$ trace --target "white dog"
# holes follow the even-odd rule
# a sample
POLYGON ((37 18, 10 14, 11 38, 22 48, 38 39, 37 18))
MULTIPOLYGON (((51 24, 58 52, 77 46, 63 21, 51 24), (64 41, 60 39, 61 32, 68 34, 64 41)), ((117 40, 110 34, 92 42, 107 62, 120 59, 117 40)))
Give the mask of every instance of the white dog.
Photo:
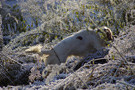
POLYGON ((57 44, 50 50, 44 50, 40 49, 43 47, 39 46, 31 47, 31 48, 26 50, 26 52, 30 52, 34 53, 34 52, 38 53, 45 62, 45 65, 52 64, 56 64, 65 63, 68 56, 74 55, 75 56, 81 56, 81 57, 86 55, 88 53, 93 53, 97 51, 97 50, 101 50, 102 48, 106 46, 107 42, 108 41, 113 39, 112 33, 110 29, 104 26, 105 27, 99 28, 101 29, 89 30, 81 30, 66 38, 57 44))

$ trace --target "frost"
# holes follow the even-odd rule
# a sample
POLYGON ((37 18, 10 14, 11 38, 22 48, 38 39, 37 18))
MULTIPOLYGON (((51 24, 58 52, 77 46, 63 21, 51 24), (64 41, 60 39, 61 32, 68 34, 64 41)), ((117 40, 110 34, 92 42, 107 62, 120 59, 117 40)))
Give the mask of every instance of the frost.
MULTIPOLYGON (((28 89, 35 90, 35 89, 42 90, 128 90, 135 90, 135 48, 134 49, 135 43, 135 32, 134 30, 135 26, 130 24, 134 24, 134 10, 130 10, 126 13, 127 19, 127 25, 121 30, 116 38, 114 38, 114 42, 110 44, 108 48, 100 50, 93 54, 87 54, 84 58, 72 57, 68 58, 67 62, 60 65, 51 65, 45 66, 43 61, 42 63, 39 56, 35 54, 25 54, 25 50, 30 47, 23 46, 23 41, 30 39, 29 37, 33 35, 39 35, 39 37, 43 37, 42 33, 47 33, 47 35, 53 35, 65 37, 71 34, 72 32, 68 30, 72 29, 76 31, 80 30, 80 27, 84 27, 88 25, 83 24, 79 21, 80 19, 78 16, 84 14, 84 16, 87 16, 89 12, 93 13, 88 9, 87 9, 85 14, 83 11, 85 8, 92 8, 93 4, 92 1, 88 3, 90 3, 91 7, 87 5, 84 6, 86 2, 82 0, 78 3, 77 0, 57 0, 52 3, 50 2, 54 0, 46 0, 45 3, 40 3, 50 12, 42 17, 45 22, 40 26, 34 30, 29 31, 25 33, 22 33, 15 38, 11 40, 11 42, 5 46, 4 46, 2 51, 0 51, 0 85, 1 85, 0 89, 4 89, 6 90, 10 89, 17 90, 30 90, 28 89), (60 33, 63 29, 66 31, 67 35, 60 33), (68 19, 69 27, 64 24, 68 19), (66 11, 65 14, 60 14, 61 10, 66 11), (53 10, 57 10, 53 13, 52 13, 50 6, 53 10), (50 32, 50 27, 55 32, 50 32), (59 7, 59 4, 62 4, 62 8, 59 7), (69 2, 65 4, 64 1, 69 2), (63 4, 59 3, 59 2, 63 2, 63 4), (79 8, 83 8, 80 11, 79 8), (58 22, 61 24, 56 24, 58 22), (78 17, 78 19, 76 18, 74 17, 78 17), (72 26, 78 27, 76 28, 72 26), (44 6, 46 4, 47 6, 44 6), (70 11, 73 10, 73 12, 70 11)), ((50 48, 54 45, 58 43, 61 39, 56 39, 49 43, 45 43, 44 48, 50 48)), ((44 8, 37 7, 37 9, 33 10, 32 13, 33 17, 35 12, 36 12, 35 17, 36 16, 44 14, 36 11, 43 9, 44 8)), ((25 11, 27 8, 36 8, 32 5, 31 7, 27 6, 21 9, 25 11)), ((38 0, 28 0, 31 5, 33 1, 37 4, 38 0)), ((123 6, 120 8, 120 12, 125 7, 127 3, 124 2, 123 6)), ((39 40, 36 36, 35 41, 29 41, 35 43, 39 40)), ((121 23, 115 21, 116 26, 112 26, 114 30, 118 23, 121 23)), ((118 9, 116 9, 109 13, 116 13, 118 9)), ((118 12, 114 18, 120 17, 118 12)), ((109 4, 114 4, 113 1, 105 0, 107 2, 113 2, 109 4)), ((81 16, 83 22, 85 22, 85 18, 81 16)), ((108 21, 108 17, 104 17, 106 22, 108 21)), ((102 16, 102 13, 97 14, 102 16)), ((119 4, 117 8, 121 5, 119 4)), ((103 2, 104 0, 100 0, 103 2)), ((111 14, 107 14, 108 16, 111 14)))

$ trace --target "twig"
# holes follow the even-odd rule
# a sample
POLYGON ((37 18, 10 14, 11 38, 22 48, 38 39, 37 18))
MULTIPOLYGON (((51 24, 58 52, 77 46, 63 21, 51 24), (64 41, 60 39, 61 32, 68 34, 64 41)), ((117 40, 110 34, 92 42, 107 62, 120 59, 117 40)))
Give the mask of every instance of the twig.
MULTIPOLYGON (((115 48, 117 52, 120 56, 125 62, 126 63, 128 64, 128 62, 124 56, 123 58, 123 56, 116 47, 117 46, 113 46, 114 50, 115 48)), ((135 74, 130 65, 128 66, 131 68, 129 68, 134 75, 135 75, 135 74)))
POLYGON ((46 31, 43 29, 42 30, 42 26, 40 27, 36 29, 38 30, 32 30, 28 32, 22 33, 14 39, 11 40, 9 44, 5 45, 3 48, 8 48, 12 46, 12 44, 16 44, 16 42, 17 42, 24 37, 33 35, 38 34, 42 34, 43 32, 46 33, 50 35, 54 35, 62 37, 62 35, 53 33, 50 33, 46 31))
MULTIPOLYGON (((116 47, 117 46, 113 46, 114 50, 115 48, 117 52, 123 60, 125 61, 123 62, 124 61, 121 61, 118 67, 110 81, 110 83, 111 83, 113 79, 116 75, 118 71, 118 70, 123 63, 124 63, 125 64, 124 62, 127 62, 126 63, 128 64, 127 60, 125 60, 127 59, 123 57, 123 56, 116 47)), ((135 75, 132 69, 131 70, 131 66, 130 69, 134 75, 135 75)), ((129 66, 130 66, 130 65, 129 64, 129 66)))
POLYGON ((81 81, 87 88, 88 89, 90 90, 88 86, 83 80, 83 79, 79 77, 76 73, 77 72, 75 72, 71 69, 69 70, 69 68, 67 68, 69 71, 71 70, 72 73, 81 80, 81 81))
POLYGON ((97 80, 97 83, 93 86, 96 87, 105 77, 106 76, 114 71, 112 69, 110 70, 103 75, 100 79, 98 82, 97 80))
POLYGON ((88 77, 92 77, 95 67, 92 66, 92 70, 88 75, 88 77))
POLYGON ((118 71, 118 70, 123 63, 121 61, 119 65, 117 68, 117 69, 114 74, 110 81, 110 84, 116 75, 118 71))
MULTIPOLYGON (((89 89, 89 87, 87 85, 76 73, 71 69, 71 70, 75 76, 79 78, 84 85, 89 89)), ((59 57, 53 48, 52 46, 52 49, 54 52, 60 63, 62 63, 59 57)), ((70 71, 68 67, 67 69, 70 71)))
POLYGON ((116 80, 118 81, 116 82, 123 84, 131 87, 135 89, 135 85, 132 85, 128 83, 116 80))
POLYGON ((22 64, 9 57, 10 56, 6 55, 2 52, 0 52, 0 54, 1 54, 10 60, 16 63, 21 66, 22 66, 22 64))
MULTIPOLYGON (((0 64, 0 65, 3 69, 4 70, 12 77, 13 77, 4 67, 4 66, 0 64)), ((14 82, 9 78, 8 77, 5 73, 2 72, 2 74, 4 74, 10 81, 14 86, 14 82)), ((20 82, 21 82, 21 81, 20 80, 20 82)))
POLYGON ((4 72, 0 71, 6 78, 7 76, 7 78, 14 86, 14 83, 4 72))

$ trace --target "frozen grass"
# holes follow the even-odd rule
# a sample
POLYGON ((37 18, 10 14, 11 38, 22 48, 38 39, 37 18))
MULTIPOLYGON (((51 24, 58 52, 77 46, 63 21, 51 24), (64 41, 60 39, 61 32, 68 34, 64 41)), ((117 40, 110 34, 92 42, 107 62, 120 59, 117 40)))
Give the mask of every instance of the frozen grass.
MULTIPOLYGON (((121 30, 125 25, 132 24, 135 22, 134 17, 134 8, 133 1, 131 0, 126 1, 120 0, 108 0, 104 1, 94 0, 57 0, 53 1, 49 0, 25 0, 21 0, 19 4, 22 15, 27 17, 28 18, 32 18, 30 22, 32 24, 28 24, 29 20, 28 21, 23 18, 23 19, 24 20, 20 21, 22 28, 19 25, 17 31, 18 33, 18 30, 26 31, 28 32, 22 33, 17 37, 14 39, 12 39, 10 43, 10 44, 6 46, 12 49, 13 49, 20 46, 33 45, 37 44, 38 43, 47 43, 57 38, 62 40, 64 36, 82 29, 93 28, 97 28, 103 26, 107 26, 112 29, 113 33, 116 35, 120 32, 120 28, 121 30), (39 28, 29 31, 26 29, 32 29, 33 25, 39 28)), ((16 30, 18 26, 14 27, 10 27, 16 30)), ((17 7, 13 12, 18 11, 17 7)), ((5 23, 7 23, 6 20, 5 23)), ((21 12, 16 12, 19 13, 21 12)))
MULTIPOLYGON (((133 89, 135 88, 134 84, 135 80, 135 73, 134 75, 135 67, 135 63, 132 63, 135 59, 129 59, 128 61, 128 57, 133 56, 135 51, 133 48, 131 51, 131 45, 135 44, 133 43, 135 42, 131 42, 134 38, 134 33, 135 35, 134 29, 135 27, 133 26, 129 27, 125 27, 123 30, 124 32, 125 33, 121 32, 119 37, 115 38, 115 40, 112 45, 112 48, 110 48, 110 52, 105 57, 101 57, 99 53, 91 54, 84 58, 83 61, 87 61, 82 65, 75 71, 73 71, 73 67, 74 67, 78 64, 79 64, 80 59, 69 60, 66 64, 57 65, 53 65, 45 67, 44 67, 38 62, 36 62, 33 66, 29 64, 25 61, 28 60, 28 56, 23 56, 21 54, 20 58, 18 58, 19 61, 22 56, 22 59, 21 60, 28 65, 25 66, 25 68, 31 67, 33 67, 30 72, 29 79, 32 84, 31 85, 21 86, 13 86, 3 87, 3 89, 9 89, 7 88, 14 89, 19 89, 19 88, 23 90, 30 89, 38 89, 42 90, 44 89, 48 90, 50 89, 61 90, 59 89, 66 90, 74 90, 78 89, 81 90, 85 89, 87 90, 91 89, 95 90, 110 89, 123 89, 121 90, 133 89), (103 58, 107 60, 107 62, 103 64, 95 64, 93 61, 99 60, 100 62, 101 58, 103 58), (128 43, 128 47, 125 48, 125 45, 128 43), (98 57, 97 59, 93 59, 94 56, 94 58, 98 57), (127 43, 126 44, 122 44, 125 43, 127 43)), ((31 58, 33 56, 32 54, 31 58)))
POLYGON ((77 31, 83 28, 93 27, 99 27, 104 25, 107 26, 112 27, 116 32, 119 28, 123 28, 123 27, 126 23, 126 10, 129 10, 131 5, 132 5, 132 0, 131 1, 117 0, 106 0, 106 2, 97 0, 54 0, 56 1, 50 0, 43 0, 45 1, 38 0, 40 1, 34 0, 29 0, 25 1, 21 1, 20 6, 21 4, 21 11, 28 16, 33 17, 33 19, 37 20, 37 22, 46 22, 45 30, 48 30, 52 32, 59 33, 63 34, 64 32, 62 31, 69 32, 77 31))
POLYGON ((26 2, 22 1, 20 4, 21 8, 23 14, 27 14, 27 16, 32 17, 35 22, 35 25, 41 25, 34 30, 28 31, 26 33, 22 33, 14 39, 12 39, 10 43, 6 45, 0 53, 0 68, 1 66, 0 73, 0 81, 1 85, 12 85, 12 86, 0 87, 3 89, 20 89, 24 90, 29 89, 42 89, 40 90, 47 89, 45 90, 52 89, 56 89, 60 90, 61 89, 72 90, 77 89, 81 90, 86 89, 100 90, 105 89, 120 89, 124 90, 129 89, 135 89, 135 73, 134 75, 135 68, 135 60, 134 56, 135 50, 134 51, 135 40, 134 21, 135 23, 134 14, 134 8, 135 10, 134 4, 132 0, 124 1, 126 0, 99 0, 82 0, 27 0, 26 2), (94 54, 86 57, 81 60, 87 61, 79 63, 80 59, 76 58, 70 59, 65 63, 67 64, 55 65, 44 67, 43 63, 38 56, 33 54, 31 55, 25 54, 24 50, 29 47, 25 46, 28 41, 35 42, 35 40, 39 41, 38 37, 45 36, 45 43, 50 42, 47 44, 45 44, 45 47, 49 48, 49 46, 54 45, 59 41, 60 41, 60 37, 65 37, 69 35, 73 32, 75 32, 83 28, 89 28, 89 27, 93 28, 102 26, 104 25, 110 27, 117 36, 114 41, 110 46, 112 47, 107 55, 101 57, 99 53, 94 54), (101 58, 106 60, 107 62, 100 64, 95 64, 93 60, 101 60, 101 58), (76 72, 72 70, 77 66, 76 72), (28 84, 23 86, 22 84, 28 84), (19 85, 17 86, 13 86, 14 85, 19 85))
MULTIPOLYGON (((13 27, 15 26, 9 28, 11 28, 11 32, 13 28, 13 31, 17 29, 16 33, 19 30, 22 30, 19 32, 26 31, 28 32, 20 34, 17 38, 16 38, 12 40, 11 41, 9 45, 6 46, 11 47, 11 49, 13 49, 19 46, 32 45, 34 45, 38 43, 46 43, 50 42, 56 38, 63 39, 63 36, 78 31, 82 29, 93 28, 97 28, 103 26, 107 26, 112 29, 113 33, 117 35, 120 31, 125 25, 132 24, 135 22, 134 17, 134 8, 135 8, 132 0, 125 1, 123 0, 108 0, 104 1, 94 0, 54 0, 56 1, 48 0, 25 0, 21 0, 19 4, 21 12, 22 15, 28 18, 31 18, 31 23, 30 25, 29 20, 25 20, 25 18, 24 17, 22 21, 19 22, 22 24, 17 24, 22 26, 22 28, 19 26, 13 27), (38 27, 31 31, 27 31, 33 28, 34 26, 38 27)), ((14 9, 13 12, 20 13, 18 10, 17 6, 15 7, 14 5, 14 9)), ((18 18, 13 18, 18 20, 19 16, 15 16, 18 18)), ((9 24, 4 24, 9 27, 9 24)), ((5 20, 4 23, 8 23, 5 20)), ((6 17, 9 18, 11 17, 6 17)))

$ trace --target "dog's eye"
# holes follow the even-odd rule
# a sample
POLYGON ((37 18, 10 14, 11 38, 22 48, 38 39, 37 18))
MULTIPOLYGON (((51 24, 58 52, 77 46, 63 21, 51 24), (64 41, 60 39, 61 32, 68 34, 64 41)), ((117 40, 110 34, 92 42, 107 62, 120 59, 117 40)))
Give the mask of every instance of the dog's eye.
POLYGON ((107 30, 108 29, 104 29, 105 33, 107 30))
POLYGON ((77 39, 81 40, 84 39, 80 36, 78 36, 77 39))

